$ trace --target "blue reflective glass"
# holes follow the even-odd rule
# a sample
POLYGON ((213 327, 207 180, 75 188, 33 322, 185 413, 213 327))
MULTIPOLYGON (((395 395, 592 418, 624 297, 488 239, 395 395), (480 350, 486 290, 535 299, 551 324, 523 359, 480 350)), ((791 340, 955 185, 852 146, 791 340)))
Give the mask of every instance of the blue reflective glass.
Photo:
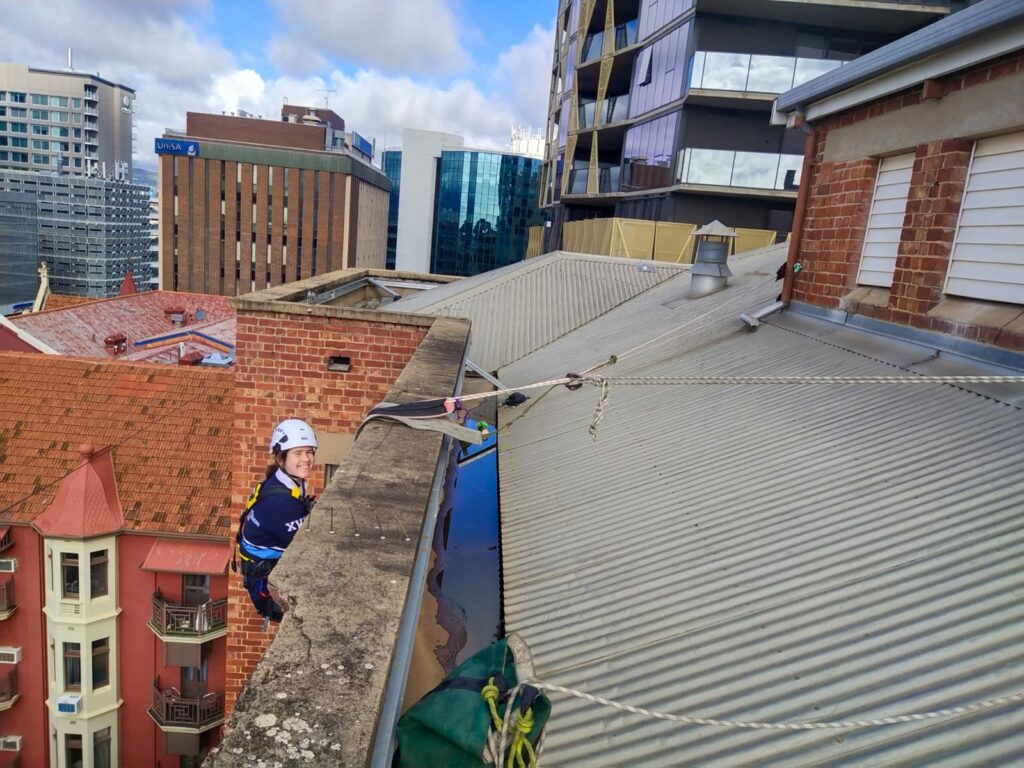
POLYGON ((545 218, 538 206, 542 160, 492 152, 454 150, 442 152, 439 171, 435 234, 432 248, 431 271, 436 273, 468 276, 523 260, 525 254, 529 227, 543 225, 545 218))
POLYGON ((391 189, 389 202, 386 265, 387 269, 394 269, 396 264, 396 254, 398 219, 398 212, 401 170, 401 151, 387 150, 382 153, 382 168, 391 184, 391 189))

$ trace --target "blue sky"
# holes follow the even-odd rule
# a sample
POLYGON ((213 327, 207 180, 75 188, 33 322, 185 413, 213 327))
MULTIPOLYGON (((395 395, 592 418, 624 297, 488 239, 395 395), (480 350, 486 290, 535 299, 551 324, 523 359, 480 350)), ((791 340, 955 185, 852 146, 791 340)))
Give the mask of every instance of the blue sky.
POLYGON ((68 46, 75 49, 75 66, 137 89, 138 166, 155 167, 151 140, 166 128, 184 128, 186 111, 247 111, 275 118, 285 97, 292 104, 322 104, 322 89, 331 89, 330 104, 355 131, 377 139, 378 147, 397 145, 403 127, 460 132, 469 146, 504 147, 513 124, 542 127, 545 117, 557 0, 524 0, 514 3, 449 0, 201 0, 47 0, 43 2, 8 2, 0 19, 3 59, 40 67, 62 68, 68 46))

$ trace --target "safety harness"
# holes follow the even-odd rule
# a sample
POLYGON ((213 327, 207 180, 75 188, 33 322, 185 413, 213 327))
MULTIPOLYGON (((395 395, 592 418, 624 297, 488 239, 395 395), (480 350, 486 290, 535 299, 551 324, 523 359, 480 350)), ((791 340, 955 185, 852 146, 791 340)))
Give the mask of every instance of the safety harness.
MULTIPOLYGON (((297 499, 302 499, 301 491, 298 487, 290 489, 280 485, 273 485, 263 489, 264 482, 257 482, 240 516, 235 538, 235 546, 232 558, 231 566, 233 573, 238 571, 237 559, 241 559, 247 562, 253 562, 257 559, 244 554, 241 547, 242 532, 251 509, 262 498, 274 495, 289 495, 297 499)), ((309 505, 307 500, 307 515, 309 505)))

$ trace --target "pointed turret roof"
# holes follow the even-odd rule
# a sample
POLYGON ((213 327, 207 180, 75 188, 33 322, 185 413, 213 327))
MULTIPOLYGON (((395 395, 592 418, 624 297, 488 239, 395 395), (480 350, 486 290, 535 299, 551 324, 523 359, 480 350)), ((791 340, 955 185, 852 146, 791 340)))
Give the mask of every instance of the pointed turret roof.
POLYGON ((96 451, 91 444, 86 443, 79 447, 83 462, 61 480, 53 500, 33 522, 33 526, 45 537, 86 539, 117 532, 124 527, 124 516, 118 495, 110 447, 96 451))
POLYGON ((135 294, 138 292, 130 268, 127 272, 125 277, 119 290, 118 296, 126 296, 135 294))

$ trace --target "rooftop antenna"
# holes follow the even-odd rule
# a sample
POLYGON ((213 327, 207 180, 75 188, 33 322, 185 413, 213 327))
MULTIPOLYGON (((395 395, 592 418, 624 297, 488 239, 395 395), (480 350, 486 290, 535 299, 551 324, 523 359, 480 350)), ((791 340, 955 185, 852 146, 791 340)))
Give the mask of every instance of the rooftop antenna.
POLYGON ((324 102, 324 110, 329 108, 328 100, 329 98, 329 94, 337 94, 337 90, 333 89, 317 89, 316 92, 325 94, 323 95, 324 102))
POLYGON ((73 51, 70 46, 67 50, 67 71, 73 71, 73 51))

